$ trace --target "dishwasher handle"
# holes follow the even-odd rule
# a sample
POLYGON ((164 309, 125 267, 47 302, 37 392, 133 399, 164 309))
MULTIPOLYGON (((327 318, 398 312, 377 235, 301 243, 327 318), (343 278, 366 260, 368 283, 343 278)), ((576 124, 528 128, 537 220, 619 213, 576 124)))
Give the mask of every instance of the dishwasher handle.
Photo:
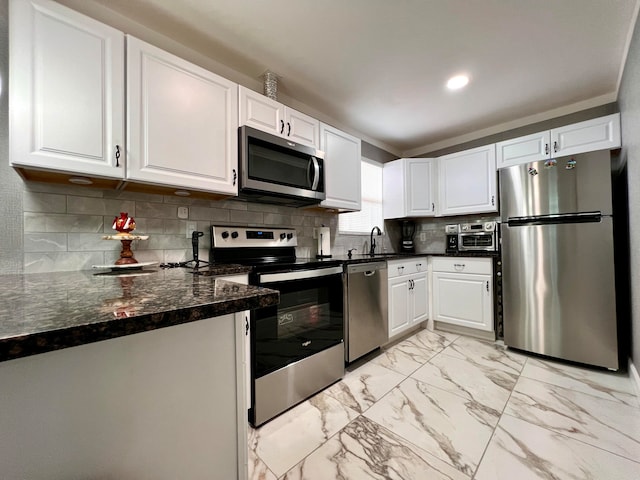
POLYGON ((365 271, 364 274, 365 276, 370 277, 375 275, 376 271, 374 270, 372 271, 365 271))

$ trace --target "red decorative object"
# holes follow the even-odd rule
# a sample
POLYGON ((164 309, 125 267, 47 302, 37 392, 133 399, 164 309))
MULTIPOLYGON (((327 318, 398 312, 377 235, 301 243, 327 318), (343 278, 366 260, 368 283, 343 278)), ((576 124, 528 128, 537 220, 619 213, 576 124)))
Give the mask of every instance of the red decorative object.
POLYGON ((116 230, 121 234, 127 234, 134 230, 136 225, 134 219, 128 216, 128 213, 124 212, 121 212, 119 217, 115 216, 112 228, 116 230))

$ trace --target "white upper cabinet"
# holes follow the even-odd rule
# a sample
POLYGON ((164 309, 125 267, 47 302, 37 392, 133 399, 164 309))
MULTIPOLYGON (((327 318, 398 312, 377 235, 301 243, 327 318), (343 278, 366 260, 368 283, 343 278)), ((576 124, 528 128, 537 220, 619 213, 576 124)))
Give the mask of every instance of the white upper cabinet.
POLYGON ((558 128, 497 143, 497 167, 502 168, 519 164, 592 151, 617 148, 621 147, 620 124, 620 114, 614 114, 558 128))
POLYGON ((497 179, 496 169, 495 144, 484 146, 448 155, 438 158, 438 191, 439 195, 438 210, 438 215, 458 215, 498 211, 496 188, 497 179))
POLYGON ((239 91, 240 113, 239 119, 240 125, 247 125, 272 134, 290 139, 294 141, 319 148, 320 122, 312 117, 297 111, 250 89, 240 86, 239 91))
POLYGON ((128 150, 127 178, 141 182, 227 194, 237 194, 237 160, 238 96, 236 84, 204 69, 135 38, 127 36, 127 76, 128 150))
POLYGON ((620 114, 616 113, 605 117, 598 118, 551 130, 551 155, 555 157, 570 155, 592 151, 618 148, 621 146, 620 123, 620 114))
POLYGON ((321 124, 320 129, 320 150, 324 151, 324 175, 326 198, 320 205, 327 208, 333 208, 343 211, 359 211, 361 207, 361 140, 329 125, 321 124))
POLYGON ((385 219, 409 217, 423 217, 434 216, 436 212, 435 185, 435 159, 421 158, 405 158, 386 163, 383 172, 383 215, 385 219))
POLYGON ((13 166, 68 172, 111 178, 124 178, 124 37, 123 33, 49 0, 11 0, 10 5, 10 77, 9 81, 10 161, 13 166), (120 150, 120 159, 116 159, 116 150, 120 150))

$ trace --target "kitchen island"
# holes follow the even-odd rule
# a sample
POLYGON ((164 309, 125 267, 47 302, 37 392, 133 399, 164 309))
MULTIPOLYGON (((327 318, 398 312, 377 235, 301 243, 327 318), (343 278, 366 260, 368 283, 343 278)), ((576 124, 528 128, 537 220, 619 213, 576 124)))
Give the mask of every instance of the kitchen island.
POLYGON ((233 283, 217 276, 244 273, 229 266, 193 274, 185 270, 132 270, 123 275, 76 272, 0 276, 0 408, 0 462, 3 479, 53 479, 86 478, 150 479, 201 478, 226 479, 246 478, 246 416, 244 369, 244 316, 237 312, 274 305, 280 300, 277 291, 233 283))

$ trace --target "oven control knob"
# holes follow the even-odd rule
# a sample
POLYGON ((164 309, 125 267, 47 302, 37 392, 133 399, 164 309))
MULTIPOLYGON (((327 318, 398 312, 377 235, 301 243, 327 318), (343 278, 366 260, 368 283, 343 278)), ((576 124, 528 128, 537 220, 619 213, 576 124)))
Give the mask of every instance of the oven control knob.
POLYGON ((234 239, 238 238, 239 235, 237 231, 235 231, 231 233, 231 237, 234 239))
POLYGON ((280 239, 283 240, 285 239, 287 235, 285 233, 281 233, 280 235, 280 239))
POLYGON ((229 233, 228 231, 224 231, 221 233, 221 237, 224 239, 227 239, 229 237, 229 233))
POLYGON ((292 233, 288 233, 286 236, 288 240, 291 240, 293 238, 293 234, 292 233))

